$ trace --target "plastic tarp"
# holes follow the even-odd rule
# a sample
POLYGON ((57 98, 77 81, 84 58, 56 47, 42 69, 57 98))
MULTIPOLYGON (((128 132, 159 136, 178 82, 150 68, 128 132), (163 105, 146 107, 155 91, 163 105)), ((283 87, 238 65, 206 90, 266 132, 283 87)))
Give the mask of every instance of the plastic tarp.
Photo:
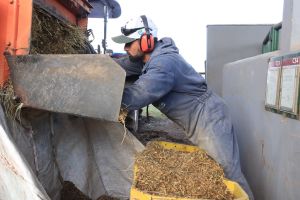
MULTIPOLYGON (((32 192, 25 198, 21 196, 14 198, 9 197, 4 199, 34 199, 35 194, 41 196, 41 199, 48 199, 47 194, 52 199, 60 199, 60 191, 62 188, 62 181, 70 181, 74 183, 76 187, 92 199, 96 199, 100 196, 104 194, 122 199, 128 199, 133 176, 133 169, 134 157, 138 151, 143 150, 144 146, 129 132, 125 133, 125 129, 120 123, 100 121, 94 119, 30 109, 22 109, 20 121, 8 120, 8 128, 5 128, 2 135, 10 139, 16 152, 10 154, 17 156, 24 156, 24 162, 28 163, 22 167, 29 172, 33 181, 29 182, 19 182, 15 184, 24 191, 32 192), (34 188, 33 192, 26 188, 34 188)), ((13 193, 13 186, 2 182, 2 187, 0 187, 0 194, 4 193, 7 194, 13 193)), ((12 169, 7 169, 4 174, 1 170, 1 176, 11 173, 13 178, 6 178, 10 181, 16 178, 12 169)), ((6 127, 5 116, 1 108, 1 123, 2 127, 6 127)), ((10 148, 5 146, 1 150, 1 155, 10 148)), ((24 195, 21 191, 14 194, 18 195, 24 195)), ((19 167, 20 163, 15 163, 15 167, 19 167)))
MULTIPOLYGON (((0 131, 0 181, 0 200, 27 199, 35 200, 46 199, 50 199, 32 171, 31 172, 31 168, 22 155, 19 150, 16 146, 9 132, 2 107, 0 107, 0 124, 1 122, 0 131)), ((26 142, 24 142, 24 148, 26 148, 26 142)))

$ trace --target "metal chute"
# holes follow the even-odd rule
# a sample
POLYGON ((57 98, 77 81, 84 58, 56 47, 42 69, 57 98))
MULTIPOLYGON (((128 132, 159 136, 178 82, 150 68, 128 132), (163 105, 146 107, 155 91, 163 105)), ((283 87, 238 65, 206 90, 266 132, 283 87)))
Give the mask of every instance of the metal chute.
POLYGON ((21 98, 21 102, 27 107, 29 107, 61 113, 65 113, 94 118, 103 119, 109 121, 117 121, 118 119, 125 79, 125 71, 107 55, 91 54, 45 55, 28 55, 12 57, 8 58, 13 85, 17 96, 21 98))

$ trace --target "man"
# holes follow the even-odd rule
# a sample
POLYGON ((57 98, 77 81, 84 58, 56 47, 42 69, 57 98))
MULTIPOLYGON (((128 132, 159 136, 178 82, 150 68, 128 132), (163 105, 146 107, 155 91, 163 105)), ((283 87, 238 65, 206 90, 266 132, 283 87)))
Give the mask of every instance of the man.
POLYGON ((129 60, 125 61, 119 62, 125 69, 130 69, 129 61, 134 62, 143 62, 145 66, 141 66, 141 72, 138 80, 124 90, 122 102, 122 106, 128 110, 136 110, 146 106, 152 104, 172 120, 181 126, 185 131, 190 141, 201 148, 206 150, 208 154, 221 164, 225 172, 226 177, 239 183, 245 190, 251 199, 253 199, 252 193, 241 171, 239 157, 239 153, 237 141, 233 129, 231 120, 227 109, 222 99, 210 90, 209 90, 205 81, 184 59, 180 54, 174 42, 171 38, 163 38, 157 41, 157 29, 152 20, 143 15, 127 22, 121 29, 122 35, 111 38, 114 42, 125 44, 124 49, 127 52, 129 60))

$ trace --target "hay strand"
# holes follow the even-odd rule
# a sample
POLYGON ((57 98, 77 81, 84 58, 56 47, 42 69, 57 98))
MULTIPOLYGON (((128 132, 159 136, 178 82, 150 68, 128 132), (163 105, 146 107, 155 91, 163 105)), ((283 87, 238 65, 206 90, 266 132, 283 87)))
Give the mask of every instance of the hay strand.
POLYGON ((119 115, 118 120, 121 124, 123 124, 124 129, 124 133, 123 138, 121 142, 122 145, 126 137, 127 133, 126 122, 126 118, 128 114, 128 111, 125 109, 121 108, 120 111, 119 115))
POLYGON ((10 79, 4 84, 4 86, 0 88, 0 98, 1 104, 2 104, 6 115, 9 119, 14 120, 16 119, 20 121, 20 116, 21 110, 23 106, 23 103, 17 102, 17 100, 15 96, 14 91, 13 85, 10 79))

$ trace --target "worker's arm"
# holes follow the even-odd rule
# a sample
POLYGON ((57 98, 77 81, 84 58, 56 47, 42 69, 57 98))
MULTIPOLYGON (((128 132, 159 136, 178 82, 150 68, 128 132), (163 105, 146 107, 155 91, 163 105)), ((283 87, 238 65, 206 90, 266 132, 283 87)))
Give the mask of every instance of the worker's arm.
POLYGON ((117 62, 126 72, 126 77, 134 76, 138 76, 141 75, 142 70, 143 66, 143 63, 141 62, 131 62, 128 55, 125 55, 125 56, 118 58, 113 58, 115 62, 117 62))
POLYGON ((123 93, 122 106, 128 110, 136 110, 146 106, 158 100, 166 94, 173 88, 174 84, 174 72, 172 69, 172 63, 166 61, 166 57, 163 59, 150 61, 149 65, 148 65, 143 73, 138 80, 128 87, 125 88, 123 93), (165 59, 165 63, 164 60, 165 59))

